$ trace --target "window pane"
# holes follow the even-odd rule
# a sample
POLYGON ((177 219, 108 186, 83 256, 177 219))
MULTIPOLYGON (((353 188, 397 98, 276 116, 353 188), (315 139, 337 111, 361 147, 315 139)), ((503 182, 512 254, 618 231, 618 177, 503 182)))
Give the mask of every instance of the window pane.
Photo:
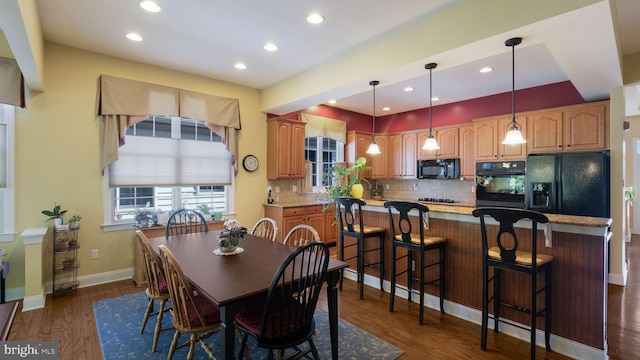
POLYGON ((169 117, 157 117, 156 115, 155 120, 155 137, 167 138, 171 138, 171 118, 169 117))
POLYGON ((153 120, 145 120, 143 121, 138 123, 134 125, 135 129, 135 135, 140 136, 147 136, 152 137, 154 136, 153 127, 153 120))

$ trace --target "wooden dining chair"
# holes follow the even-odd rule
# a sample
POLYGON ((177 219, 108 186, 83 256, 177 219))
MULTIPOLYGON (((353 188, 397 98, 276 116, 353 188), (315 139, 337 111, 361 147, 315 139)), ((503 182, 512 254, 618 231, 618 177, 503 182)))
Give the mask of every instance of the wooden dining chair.
POLYGON ((199 232, 208 232, 208 225, 202 213, 191 209, 179 209, 171 214, 167 222, 165 234, 167 237, 173 235, 178 235, 199 232))
POLYGON ((278 228, 275 220, 267 217, 261 219, 256 223, 251 231, 252 235, 264 238, 275 242, 276 240, 278 228))
POLYGON ((249 335, 256 336, 257 346, 268 349, 270 353, 268 358, 272 360, 275 350, 278 357, 283 354, 284 350, 291 348, 297 352, 287 357, 298 359, 306 357, 311 353, 314 359, 320 359, 317 349, 313 341, 313 337, 315 325, 313 318, 317 303, 325 278, 329 262, 330 254, 327 245, 321 242, 312 241, 299 247, 287 257, 276 272, 269 287, 265 302, 241 309, 235 317, 237 327, 243 334, 238 359, 242 359, 249 335), (309 349, 301 350, 298 345, 309 342, 309 349))
POLYGON ((190 360, 194 358, 194 344, 199 341, 203 349, 211 359, 215 359, 213 351, 203 340, 209 337, 220 330, 220 312, 216 305, 201 294, 196 293, 170 250, 164 245, 159 245, 159 251, 164 269, 169 292, 172 303, 172 321, 176 331, 168 353, 167 360, 172 360, 176 349, 189 345, 189 351, 186 358, 190 360), (182 333, 189 334, 189 340, 182 344, 177 344, 182 333))
POLYGON ((318 232, 312 227, 308 225, 302 224, 294 227, 289 232, 285 237, 283 241, 283 245, 291 245, 297 247, 305 244, 311 241, 321 241, 318 232))
POLYGON ((156 316, 157 320, 154 332, 153 342, 151 351, 155 354, 160 333, 163 330, 167 330, 171 328, 162 329, 162 321, 164 312, 169 311, 171 307, 166 307, 167 301, 170 297, 162 266, 161 261, 156 252, 152 249, 147 237, 141 230, 136 230, 136 239, 141 256, 143 273, 147 284, 146 293, 149 299, 147 307, 144 315, 140 333, 143 334, 145 327, 150 316, 156 316), (158 310, 154 312, 154 304, 157 300, 160 302, 158 310))

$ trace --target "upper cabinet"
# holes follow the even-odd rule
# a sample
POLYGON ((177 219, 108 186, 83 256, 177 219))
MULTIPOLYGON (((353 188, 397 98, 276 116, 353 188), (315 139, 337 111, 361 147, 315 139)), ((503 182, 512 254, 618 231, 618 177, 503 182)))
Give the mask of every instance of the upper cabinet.
POLYGON ((459 127, 455 127, 437 128, 432 131, 440 148, 437 150, 427 150, 421 149, 429 134, 429 131, 422 131, 418 133, 418 159, 432 159, 439 158, 443 159, 450 158, 456 158, 460 157, 459 148, 459 127))
POLYGON ((389 168, 388 159, 389 155, 388 136, 386 135, 376 135, 375 138, 381 153, 374 155, 370 155, 371 161, 371 179, 384 179, 389 177, 389 168))
MULTIPOLYGON (((352 166, 359 157, 365 157, 367 161, 367 165, 372 165, 372 156, 378 156, 365 153, 371 143, 371 134, 357 131, 351 131, 347 133, 347 141, 345 155, 345 159, 348 166, 352 166)), ((361 172, 361 176, 365 178, 371 178, 371 170, 361 172)))
POLYGON ((474 178, 476 169, 475 167, 474 128, 473 124, 459 126, 459 144, 460 166, 460 175, 464 177, 469 177, 474 178))
POLYGON ((608 107, 609 101, 601 101, 599 102, 563 107, 540 112, 529 113, 527 117, 529 132, 527 133, 528 151, 533 153, 567 151, 602 150, 609 148, 607 132, 608 126, 608 107))
MULTIPOLYGON (((504 115, 473 120, 474 128, 475 161, 490 161, 513 160, 524 160, 526 157, 527 144, 515 145, 504 145, 502 142, 511 125, 511 114, 504 115)), ((519 117, 518 122, 524 135, 526 132, 526 118, 519 117)))
POLYGON ((407 133, 405 134, 395 134, 389 135, 389 176, 392 178, 416 178, 417 156, 417 149, 418 133, 407 133))
POLYGON ((294 120, 275 118, 267 119, 267 179, 283 179, 304 178, 304 151, 305 129, 305 123, 294 120))

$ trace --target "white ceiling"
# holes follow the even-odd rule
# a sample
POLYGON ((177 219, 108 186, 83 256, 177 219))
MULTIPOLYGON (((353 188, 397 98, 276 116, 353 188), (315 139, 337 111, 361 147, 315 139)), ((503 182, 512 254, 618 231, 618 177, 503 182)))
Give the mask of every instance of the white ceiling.
MULTIPOLYGON (((122 58, 156 65, 261 89, 268 88, 373 42, 465 1, 459 0, 403 0, 400 7, 397 0, 302 1, 296 0, 252 1, 230 0, 197 0, 183 1, 157 0, 163 11, 149 14, 140 8, 137 0, 37 0, 37 11, 45 40, 122 58), (319 11, 327 18, 323 24, 311 26, 304 19, 312 11, 319 11), (137 32, 145 38, 142 43, 133 43, 123 37, 129 31, 137 32), (270 40, 279 46, 278 52, 270 53, 261 48, 270 40), (248 65, 245 71, 237 71, 233 66, 238 60, 248 65)), ((436 61, 439 65, 433 72, 433 95, 441 98, 437 105, 511 91, 511 49, 503 45, 509 37, 523 36, 524 42, 515 48, 516 89, 526 88, 570 80, 587 102, 609 98, 609 88, 622 86, 620 54, 640 53, 640 0, 616 0, 619 14, 611 16, 607 0, 478 41, 375 74, 362 83, 345 83, 317 94, 306 94, 301 99, 262 110, 278 114, 296 111, 317 104, 319 97, 330 99, 332 92, 339 94, 336 107, 367 114, 372 114, 372 96, 368 81, 376 79, 382 82, 376 90, 377 115, 383 115, 427 107, 429 78, 423 64, 436 61), (489 65, 495 70, 488 74, 478 74, 478 68, 489 65), (414 86, 416 91, 408 93, 401 91, 405 86, 414 86), (381 113, 381 106, 391 106, 390 112, 381 113), (614 27, 619 26, 619 37, 615 36, 614 27)), ((0 0, 0 25, 30 87, 37 88, 38 76, 29 73, 30 65, 22 52, 28 51, 22 15, 20 0, 0 0)), ((634 87, 628 89, 628 115, 638 114, 638 90, 634 87)))

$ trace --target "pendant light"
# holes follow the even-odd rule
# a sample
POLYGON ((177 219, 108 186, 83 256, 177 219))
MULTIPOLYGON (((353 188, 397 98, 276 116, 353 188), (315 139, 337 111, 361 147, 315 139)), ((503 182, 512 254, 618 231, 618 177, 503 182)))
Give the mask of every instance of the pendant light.
POLYGON ((437 63, 429 63, 425 65, 425 69, 429 69, 429 76, 430 80, 429 89, 429 134, 426 140, 422 149, 425 150, 436 150, 440 149, 439 145, 438 145, 436 140, 432 133, 432 70, 437 67, 437 63))
POLYGON ((515 46, 519 45, 522 41, 522 38, 518 37, 514 37, 505 41, 505 46, 510 46, 512 49, 512 122, 507 133, 505 138, 502 144, 522 144, 527 142, 523 137, 521 131, 521 126, 517 123, 517 119, 515 113, 515 46))
POLYGON ((379 83, 379 81, 375 80, 369 82, 369 85, 373 86, 373 125, 371 143, 369 147, 366 152, 368 154, 380 154, 381 152, 375 140, 375 122, 376 118, 375 95, 375 88, 379 83))

